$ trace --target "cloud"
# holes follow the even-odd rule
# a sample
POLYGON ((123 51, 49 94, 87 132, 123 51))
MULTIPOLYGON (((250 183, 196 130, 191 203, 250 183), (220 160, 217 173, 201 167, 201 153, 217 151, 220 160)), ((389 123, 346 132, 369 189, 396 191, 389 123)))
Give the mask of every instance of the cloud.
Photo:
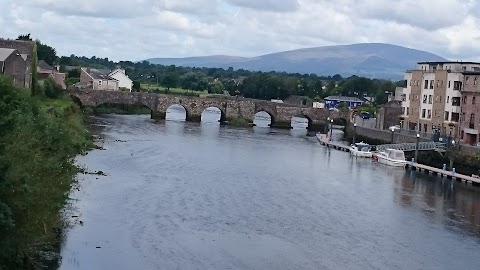
POLYGON ((376 0, 363 1, 351 0, 288 0, 284 1, 236 0, 117 0, 114 5, 107 1, 85 0, 0 0, 0 10, 9 10, 0 17, 0 37, 14 38, 20 34, 30 33, 44 42, 55 47, 60 55, 72 54, 108 58, 115 60, 140 60, 153 57, 176 57, 221 54, 244 56, 255 56, 267 53, 308 47, 365 42, 384 42, 432 52, 444 57, 456 60, 480 61, 480 46, 476 46, 480 35, 480 14, 475 11, 480 9, 480 0, 446 0, 427 5, 427 1, 400 0, 392 2, 376 0))
POLYGON ((299 4, 297 0, 284 0, 280 1, 276 0, 262 0, 264 1, 256 0, 226 0, 231 4, 236 6, 249 8, 268 11, 281 12, 291 12, 295 11, 299 8, 299 4))

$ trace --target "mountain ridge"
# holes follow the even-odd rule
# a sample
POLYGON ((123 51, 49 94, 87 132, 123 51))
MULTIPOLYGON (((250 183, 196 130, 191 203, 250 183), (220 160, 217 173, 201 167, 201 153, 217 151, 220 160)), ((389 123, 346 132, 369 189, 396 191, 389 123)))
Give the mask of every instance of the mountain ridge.
POLYGON ((417 62, 428 61, 448 61, 447 59, 429 52, 385 43, 357 43, 348 45, 338 45, 304 48, 273 53, 252 57, 246 57, 223 55, 200 56, 179 58, 153 58, 145 60, 153 64, 216 68, 229 68, 268 72, 271 71, 306 74, 313 73, 324 76, 339 74, 345 77, 353 75, 363 76, 372 78, 399 79, 407 69, 412 69, 417 62))

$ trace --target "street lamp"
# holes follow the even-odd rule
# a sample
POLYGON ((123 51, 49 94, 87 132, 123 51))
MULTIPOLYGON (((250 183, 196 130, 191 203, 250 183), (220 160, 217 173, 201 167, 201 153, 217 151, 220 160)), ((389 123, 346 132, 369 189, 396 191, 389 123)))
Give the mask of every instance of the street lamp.
POLYGON ((330 141, 334 140, 332 139, 333 129, 333 119, 331 119, 330 122, 331 123, 330 128, 330 141))
POLYGON ((393 125, 391 128, 390 126, 391 136, 391 142, 393 145, 394 141, 394 134, 395 128, 393 125))
POLYGON ((325 132, 323 133, 328 134, 328 133, 327 130, 328 132, 327 128, 328 130, 328 125, 330 121, 330 117, 327 117, 327 122, 325 124, 325 132))
POLYGON ((355 141, 356 131, 357 124, 355 122, 354 124, 353 127, 354 125, 353 134, 353 144, 355 144, 356 140, 355 141))
POLYGON ((415 162, 419 163, 418 162, 418 152, 419 144, 420 134, 417 133, 416 137, 416 141, 415 156, 415 162))

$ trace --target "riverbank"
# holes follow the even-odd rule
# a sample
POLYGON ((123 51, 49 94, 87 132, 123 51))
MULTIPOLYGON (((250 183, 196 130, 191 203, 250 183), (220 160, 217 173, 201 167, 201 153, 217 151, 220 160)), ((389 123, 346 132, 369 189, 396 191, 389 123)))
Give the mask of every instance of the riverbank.
POLYGON ((91 137, 86 129, 83 115, 78 106, 65 96, 59 99, 31 98, 27 90, 13 86, 11 80, 0 76, 0 140, 0 269, 41 269, 56 268, 59 261, 59 248, 63 229, 66 225, 61 213, 69 198, 69 194, 78 170, 74 163, 74 157, 92 147, 91 137))

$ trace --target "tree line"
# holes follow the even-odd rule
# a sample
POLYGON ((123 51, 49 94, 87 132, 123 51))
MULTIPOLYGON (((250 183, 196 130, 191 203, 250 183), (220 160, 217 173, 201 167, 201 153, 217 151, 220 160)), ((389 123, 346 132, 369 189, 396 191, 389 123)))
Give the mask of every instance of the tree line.
MULTIPOLYGON (((401 86, 403 81, 398 82, 354 76, 344 78, 338 74, 331 76, 320 76, 316 74, 306 74, 279 72, 272 71, 270 72, 250 71, 242 69, 235 70, 231 68, 226 69, 220 68, 192 67, 169 66, 152 64, 146 61, 137 62, 127 61, 115 62, 105 58, 78 56, 74 55, 57 57, 55 49, 37 40, 38 52, 38 59, 43 60, 50 64, 58 64, 62 72, 68 73, 67 84, 73 84, 79 81, 80 73, 79 67, 88 67, 102 69, 113 69, 118 66, 124 68, 127 74, 134 82, 134 91, 150 91, 146 88, 142 89, 141 84, 157 85, 168 89, 177 87, 195 91, 208 91, 209 93, 220 94, 227 92, 231 95, 241 95, 248 98, 263 99, 267 100, 274 99, 284 99, 292 95, 303 96, 308 98, 321 100, 328 96, 335 95, 356 97, 360 98, 373 97, 377 105, 385 103, 387 99, 387 92, 393 92, 396 86, 401 86), (68 66, 78 67, 76 69, 66 68, 68 66)), ((29 35, 19 35, 19 39, 31 39, 29 35)))

